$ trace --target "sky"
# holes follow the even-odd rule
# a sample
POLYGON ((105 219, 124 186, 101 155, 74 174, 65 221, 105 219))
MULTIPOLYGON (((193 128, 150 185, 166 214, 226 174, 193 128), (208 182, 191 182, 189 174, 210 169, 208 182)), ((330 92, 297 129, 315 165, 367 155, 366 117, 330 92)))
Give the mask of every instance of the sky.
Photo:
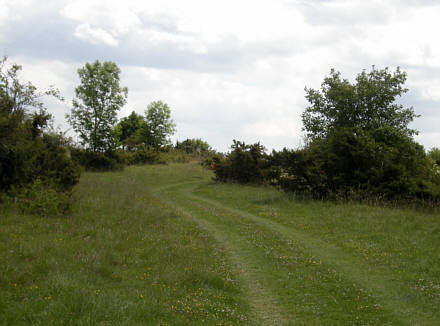
POLYGON ((60 130, 69 130, 64 114, 70 112, 75 87, 79 84, 77 69, 94 60, 115 62, 121 68, 121 85, 128 87, 128 101, 118 114, 121 118, 134 111, 142 115, 149 103, 160 100, 168 104, 178 129, 172 140, 201 138, 220 151, 228 151, 233 139, 253 143, 259 141, 268 149, 296 148, 303 144, 301 114, 307 106, 304 87, 318 89, 332 68, 341 72, 343 77, 353 81, 357 74, 374 66, 379 69, 387 67, 393 70, 398 66, 409 75, 405 86, 410 90, 398 101, 407 107, 412 106, 420 116, 411 125, 420 132, 415 139, 428 149, 440 145, 440 42, 438 35, 440 28, 440 0, 221 0, 144 0, 84 0, 71 1, 57 0, 0 0, 0 55, 8 55, 8 61, 22 65, 22 78, 43 89, 54 84, 66 99, 63 104, 48 99, 47 106, 60 130))

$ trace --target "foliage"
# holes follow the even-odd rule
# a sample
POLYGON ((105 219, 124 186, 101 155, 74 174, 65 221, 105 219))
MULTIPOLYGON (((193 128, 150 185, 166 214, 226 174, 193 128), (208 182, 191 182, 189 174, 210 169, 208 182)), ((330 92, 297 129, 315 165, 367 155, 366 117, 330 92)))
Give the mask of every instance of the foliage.
POLYGON ((440 183, 422 146, 414 141, 413 135, 417 132, 407 126, 416 117, 413 108, 405 108, 395 103, 396 97, 408 91, 402 86, 406 79, 406 74, 398 69, 392 74, 387 69, 378 70, 374 68, 368 73, 364 71, 356 77, 356 84, 351 84, 332 69, 329 77, 325 78, 320 91, 308 89, 306 97, 310 104, 302 115, 305 130, 307 134, 307 143, 304 148, 291 151, 285 150, 273 155, 273 165, 277 166, 278 184, 285 190, 296 192, 309 192, 316 198, 342 197, 347 198, 372 196, 387 199, 408 199, 413 198, 433 200, 440 200, 440 183))
POLYGON ((223 182, 254 183, 260 183, 264 181, 266 177, 266 172, 269 167, 267 157, 265 153, 265 148, 259 142, 251 145, 247 145, 243 142, 233 140, 233 143, 231 147, 232 151, 226 155, 224 159, 218 159, 214 161, 215 165, 215 177, 217 181, 223 182))
POLYGON ((428 152, 428 156, 432 159, 435 164, 440 167, 440 149, 435 147, 428 152))
POLYGON ((359 129, 353 130, 349 128, 340 128, 332 130, 325 138, 314 140, 304 149, 290 151, 286 150, 273 155, 280 169, 280 186, 286 190, 296 192, 310 191, 316 198, 326 198, 336 196, 346 198, 355 196, 366 197, 374 196, 386 199, 392 199, 396 198, 405 199, 413 198, 428 199, 438 198, 438 188, 435 181, 433 171, 422 146, 416 143, 412 138, 404 135, 395 134, 392 128, 376 130, 374 134, 359 129))
POLYGON ((72 159, 80 165, 87 171, 115 171, 122 170, 124 166, 124 162, 120 158, 116 152, 109 152, 105 153, 101 152, 96 152, 85 150, 81 148, 72 148, 71 153, 72 159))
POLYGON ((121 87, 119 81, 120 68, 113 62, 108 61, 101 63, 97 60, 93 63, 86 63, 84 67, 78 69, 78 73, 80 80, 80 84, 75 90, 76 97, 72 103, 73 107, 70 115, 66 116, 73 128, 79 135, 82 145, 94 152, 110 151, 114 149, 115 143, 113 128, 117 121, 117 113, 126 102, 127 93, 128 91, 126 87, 121 87))
POLYGON ((212 150, 210 146, 207 142, 200 139, 187 139, 181 142, 177 141, 175 147, 175 149, 184 151, 185 152, 189 154, 195 154, 204 155, 208 154, 213 151, 212 150))
POLYGON ((144 145, 138 145, 134 151, 121 151, 117 152, 119 157, 120 157, 122 162, 127 165, 139 165, 144 164, 163 163, 160 154, 152 148, 144 145))
POLYGON ((403 86, 406 80, 406 73, 397 68, 393 74, 387 68, 379 70, 373 66, 370 72, 364 71, 356 76, 356 81, 353 85, 346 79, 342 79, 341 74, 332 69, 329 76, 325 77, 320 90, 306 88, 306 98, 310 104, 302 115, 303 125, 308 137, 312 139, 325 137, 333 128, 360 128, 364 130, 371 130, 389 127, 395 129, 408 136, 413 136, 417 132, 407 126, 417 116, 412 107, 407 108, 395 103, 396 98, 408 91, 403 86))
POLYGON ((70 158, 66 144, 67 140, 62 133, 50 132, 46 128, 50 121, 51 115, 47 113, 41 99, 45 95, 54 96, 62 100, 58 91, 52 88, 46 91, 40 91, 31 83, 22 83, 17 76, 22 67, 15 64, 6 68, 6 57, 0 61, 0 190, 7 191, 13 187, 22 187, 33 183, 39 177, 50 181, 57 191, 68 191, 79 181, 79 169, 70 158))
POLYGON ((351 84, 332 69, 330 76, 325 78, 320 92, 306 88, 309 104, 302 116, 305 129, 307 133, 307 143, 303 148, 292 150, 273 151, 271 155, 264 154, 264 147, 258 143, 250 146, 243 143, 234 141, 231 152, 223 159, 216 160, 215 172, 217 181, 252 182, 264 182, 278 186, 286 191, 304 194, 311 194, 313 198, 325 199, 330 198, 377 198, 381 200, 411 200, 434 202, 440 202, 440 175, 437 161, 439 157, 437 150, 433 149, 428 156, 423 147, 412 138, 417 131, 409 128, 409 123, 416 117, 413 108, 407 108, 395 103, 396 98, 407 91, 403 86, 407 75, 398 68, 393 74, 388 69, 378 70, 374 68, 368 73, 364 71, 356 77, 356 84, 351 84))
POLYGON ((32 184, 21 189, 20 190, 17 195, 18 201, 18 205, 22 213, 35 215, 45 217, 64 215, 71 212, 71 209, 74 202, 73 193, 72 191, 59 191, 57 187, 51 182, 46 181, 46 182, 39 178, 37 178, 32 184))
POLYGON ((169 106, 161 101, 154 101, 147 106, 147 110, 145 112, 145 126, 141 132, 141 139, 144 145, 152 147, 157 150, 161 149, 165 146, 170 144, 170 136, 174 134, 176 130, 176 126, 171 118, 171 112, 169 106))
POLYGON ((118 139, 122 146, 122 150, 133 151, 141 144, 141 138, 142 130, 147 127, 143 116, 139 115, 133 110, 132 113, 127 117, 123 117, 120 121, 115 128, 118 135, 118 139))

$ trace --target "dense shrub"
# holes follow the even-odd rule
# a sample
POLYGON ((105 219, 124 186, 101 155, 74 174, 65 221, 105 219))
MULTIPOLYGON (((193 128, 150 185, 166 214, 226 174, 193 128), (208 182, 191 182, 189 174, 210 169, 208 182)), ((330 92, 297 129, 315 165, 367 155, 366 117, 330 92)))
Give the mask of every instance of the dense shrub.
POLYGON ((197 154, 202 156, 211 154, 214 152, 213 151, 210 146, 207 142, 200 139, 187 139, 181 142, 177 141, 175 147, 175 149, 186 152, 188 154, 197 154))
POLYGON ((347 198, 355 196, 360 197, 368 197, 373 196, 388 199, 409 199, 414 198, 434 200, 439 198, 439 183, 431 163, 422 146, 415 142, 411 137, 399 133, 394 129, 383 128, 369 132, 360 129, 346 128, 338 128, 330 131, 326 137, 313 140, 305 148, 298 150, 285 150, 273 154, 272 164, 278 166, 279 184, 284 190, 295 192, 310 192, 316 198, 340 197, 347 198))
POLYGON ((47 128, 51 117, 47 112, 39 98, 45 95, 52 95, 59 97, 56 90, 49 90, 45 92, 40 92, 30 83, 21 83, 17 76, 21 66, 13 65, 6 70, 6 57, 0 63, 0 191, 7 192, 13 189, 23 188, 33 184, 38 179, 44 179, 56 191, 70 191, 79 180, 79 167, 71 160, 67 147, 67 141, 62 133, 48 132, 47 128))
POLYGON ((76 148, 72 148, 71 153, 72 159, 80 165, 86 170, 91 171, 115 171, 122 170, 124 165, 117 153, 94 152, 82 149, 76 148))
POLYGON ((33 183, 22 188, 15 192, 15 196, 18 201, 18 206, 22 213, 38 215, 44 217, 64 215, 70 212, 74 202, 73 191, 59 191, 58 187, 52 183, 49 179, 44 180, 38 177, 33 183))
POLYGON ((136 150, 130 151, 122 151, 118 153, 122 158, 125 164, 130 165, 148 164, 159 163, 161 162, 160 153, 156 151, 152 148, 144 145, 139 145, 136 150))
POLYGON ((253 183, 261 183, 268 178, 267 174, 270 169, 268 158, 265 153, 265 149, 259 142, 252 145, 247 145, 243 142, 233 140, 232 151, 226 155, 223 159, 219 158, 214 161, 215 165, 215 177, 217 181, 224 182, 253 183))

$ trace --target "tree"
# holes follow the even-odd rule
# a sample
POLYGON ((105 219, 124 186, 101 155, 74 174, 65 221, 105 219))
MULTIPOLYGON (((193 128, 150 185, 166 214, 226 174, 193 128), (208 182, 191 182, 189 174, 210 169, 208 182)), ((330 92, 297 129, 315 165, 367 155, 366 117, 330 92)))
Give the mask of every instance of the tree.
POLYGON ((121 142, 123 149, 126 149, 130 151, 134 150, 141 142, 141 132, 146 126, 145 120, 144 120, 143 116, 139 115, 133 110, 132 113, 127 117, 122 118, 120 122, 118 123, 116 127, 119 140, 121 142))
POLYGON ((154 101, 147 106, 147 110, 145 112, 146 117, 145 118, 146 124, 141 136, 143 141, 145 145, 150 146, 157 150, 161 148, 166 145, 170 144, 170 136, 174 134, 176 130, 176 126, 171 118, 171 112, 169 106, 161 101, 154 101))
POLYGON ((387 68, 379 70, 373 66, 370 72, 363 71, 356 78, 356 83, 352 84, 346 79, 342 79, 340 73, 332 69, 329 76, 325 78, 320 91, 306 88, 306 98, 310 103, 302 115, 304 129, 309 139, 325 137, 331 129, 340 127, 349 128, 360 128, 364 130, 371 130, 385 127, 395 129, 408 136, 413 136, 417 132, 407 126, 417 116, 412 107, 407 108, 395 103, 397 97, 408 91, 403 86, 406 80, 406 73, 397 68, 393 74, 387 68))
POLYGON ((305 110, 302 116, 308 142, 303 149, 292 152, 283 152, 278 155, 283 164, 280 168, 280 185, 286 189, 297 191, 309 190, 316 197, 323 198, 331 196, 339 196, 348 197, 354 194, 362 196, 378 196, 382 198, 438 198, 440 188, 430 161, 425 153, 424 148, 413 139, 417 131, 409 128, 409 123, 417 116, 412 107, 406 108, 396 102, 396 98, 407 91, 403 86, 407 75, 398 68, 392 74, 388 69, 378 70, 374 67, 368 73, 364 71, 358 75, 354 84, 342 78, 339 72, 331 71, 330 76, 325 78, 320 90, 306 89, 306 97, 310 104, 305 110), (295 160, 288 161, 289 157, 295 160))
POLYGON ((440 149, 435 147, 428 152, 428 156, 432 159, 435 164, 440 167, 440 149))
POLYGON ((76 97, 72 103, 73 107, 70 115, 66 116, 73 128, 80 136, 82 145, 86 146, 93 152, 101 152, 111 150, 114 144, 113 126, 117 123, 117 113, 126 102, 128 88, 120 86, 120 70, 114 62, 104 62, 101 64, 97 59, 93 64, 86 63, 84 67, 78 69, 78 73, 80 80, 80 84, 75 90, 76 97))

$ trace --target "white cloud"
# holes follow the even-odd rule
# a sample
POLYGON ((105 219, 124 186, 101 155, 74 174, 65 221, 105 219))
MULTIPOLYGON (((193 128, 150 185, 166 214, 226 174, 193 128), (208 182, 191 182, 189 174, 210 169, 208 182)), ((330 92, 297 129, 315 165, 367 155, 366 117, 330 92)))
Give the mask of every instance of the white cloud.
POLYGON ((387 2, 381 1, 344 0, 342 1, 332 1, 324 2, 302 1, 294 5, 299 7, 308 22, 314 25, 369 25, 386 24, 393 12, 392 8, 387 2))
POLYGON ((140 20, 136 13, 130 7, 130 3, 134 3, 131 1, 126 2, 116 1, 103 1, 89 0, 85 1, 81 0, 68 3, 60 12, 61 15, 65 17, 76 21, 81 24, 85 23, 105 29, 110 33, 116 36, 121 36, 131 32, 140 25, 140 20))
POLYGON ((20 0, 12 1, 4 0, 0 0, 0 27, 5 25, 12 21, 16 21, 22 19, 21 14, 22 10, 29 6, 31 2, 31 0, 20 0))
POLYGON ((74 35, 78 38, 82 40, 90 42, 92 44, 105 44, 114 47, 118 46, 118 40, 111 35, 111 34, 104 30, 100 28, 93 28, 87 23, 83 23, 76 27, 74 35))

